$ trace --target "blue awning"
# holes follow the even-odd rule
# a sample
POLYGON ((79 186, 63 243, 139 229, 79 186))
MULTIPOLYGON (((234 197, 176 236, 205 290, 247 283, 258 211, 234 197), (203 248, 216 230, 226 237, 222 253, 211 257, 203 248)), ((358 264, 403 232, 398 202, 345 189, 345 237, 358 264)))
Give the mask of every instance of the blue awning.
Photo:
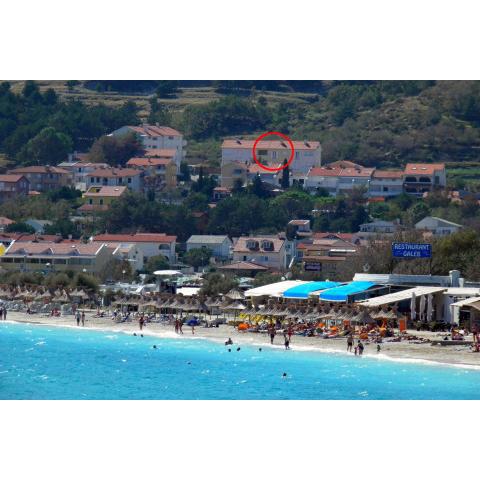
POLYGON ((364 292, 374 286, 375 286, 375 283, 362 281, 354 281, 347 284, 321 292, 319 296, 321 300, 330 301, 347 301, 347 297, 350 295, 364 292))
POLYGON ((289 289, 283 292, 283 297, 290 298, 300 298, 304 299, 308 298, 309 294, 313 292, 333 288, 343 284, 337 282, 321 281, 317 282, 311 282, 296 286, 289 289))

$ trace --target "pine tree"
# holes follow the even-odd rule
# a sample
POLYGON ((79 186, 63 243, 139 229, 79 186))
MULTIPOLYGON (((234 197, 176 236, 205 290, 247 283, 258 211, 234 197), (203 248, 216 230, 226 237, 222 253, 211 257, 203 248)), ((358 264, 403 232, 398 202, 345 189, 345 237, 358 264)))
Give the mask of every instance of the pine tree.
POLYGON ((286 190, 287 189, 289 188, 290 184, 290 180, 289 167, 284 165, 287 165, 287 160, 285 159, 283 164, 285 167, 282 171, 281 183, 281 187, 286 190))

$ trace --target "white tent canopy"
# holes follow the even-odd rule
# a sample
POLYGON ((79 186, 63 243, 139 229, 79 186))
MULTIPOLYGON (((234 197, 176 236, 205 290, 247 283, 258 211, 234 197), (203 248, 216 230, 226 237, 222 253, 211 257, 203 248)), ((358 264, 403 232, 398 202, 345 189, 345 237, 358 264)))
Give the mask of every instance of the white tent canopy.
POLYGON ((480 297, 478 296, 474 296, 476 297, 473 297, 461 300, 450 304, 450 307, 454 307, 452 306, 459 307, 463 307, 461 306, 472 304, 480 301, 480 297))
POLYGON ((376 307, 399 302, 405 300, 410 300, 413 294, 417 297, 442 292, 446 291, 448 289, 445 287, 430 287, 421 286, 385 295, 372 298, 362 301, 358 302, 360 305, 368 307, 376 307))
POLYGON ((200 290, 200 287, 180 287, 182 288, 177 288, 176 293, 181 295, 190 297, 191 296, 197 295, 200 290))
POLYGON ((248 297, 269 296, 278 297, 282 296, 283 292, 293 287, 304 284, 309 282, 297 280, 288 280, 286 281, 278 282, 250 289, 245 292, 245 296, 248 297))

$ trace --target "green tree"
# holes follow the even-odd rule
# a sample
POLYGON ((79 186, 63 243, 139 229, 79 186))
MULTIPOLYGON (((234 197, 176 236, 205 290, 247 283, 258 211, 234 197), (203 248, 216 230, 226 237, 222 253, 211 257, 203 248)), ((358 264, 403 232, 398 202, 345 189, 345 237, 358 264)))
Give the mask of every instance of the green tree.
POLYGON ((175 95, 178 91, 178 82, 173 80, 160 80, 157 84, 156 93, 159 98, 167 98, 175 95))
POLYGON ((31 226, 23 222, 15 222, 5 227, 5 232, 25 233, 29 233, 31 234, 35 233, 35 229, 31 226))
POLYGON ((169 268, 169 264, 168 260, 165 256, 161 255, 157 255, 159 256, 153 256, 149 258, 145 266, 145 269, 147 273, 152 274, 156 271, 159 270, 164 270, 169 268))
POLYGON ((50 164, 55 165, 66 159, 68 153, 72 150, 73 144, 70 137, 58 131, 51 127, 47 127, 42 130, 23 147, 18 154, 18 159, 22 164, 27 165, 35 164, 40 165, 46 165, 50 164))
POLYGON ((213 252, 208 248, 197 248, 187 251, 183 256, 183 261, 189 265, 193 266, 196 270, 199 267, 208 265, 213 252))
POLYGON ((204 281, 201 289, 199 294, 210 296, 215 296, 229 292, 232 289, 238 287, 238 282, 231 276, 224 275, 217 272, 207 274, 204 278, 204 281))
POLYGON ((283 165, 286 167, 282 170, 281 185, 282 189, 286 190, 289 188, 290 184, 290 177, 289 166, 285 166, 287 164, 287 160, 284 160, 284 161, 283 165))
POLYGON ((95 141, 89 152, 89 158, 92 162, 99 163, 107 163, 113 166, 124 166, 130 158, 143 154, 143 147, 140 141, 133 132, 120 136, 104 136, 95 141))

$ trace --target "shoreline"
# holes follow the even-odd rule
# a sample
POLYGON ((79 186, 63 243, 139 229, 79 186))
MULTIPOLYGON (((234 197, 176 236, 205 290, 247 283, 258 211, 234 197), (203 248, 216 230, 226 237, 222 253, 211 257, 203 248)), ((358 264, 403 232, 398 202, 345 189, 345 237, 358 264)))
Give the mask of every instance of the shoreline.
MULTIPOLYGON (((452 367, 476 370, 480 370, 480 353, 471 352, 468 346, 433 346, 429 343, 415 344, 404 341, 402 342, 385 342, 381 344, 381 353, 376 353, 376 344, 365 342, 365 350, 363 356, 383 361, 395 361, 399 363, 415 363, 435 366, 452 367)), ((146 336, 161 338, 177 338, 207 340, 223 344, 230 336, 235 344, 246 344, 254 346, 278 349, 284 349, 282 334, 277 334, 277 341, 271 346, 268 334, 239 332, 230 326, 222 325, 218 328, 196 327, 193 336, 190 327, 184 325, 184 335, 179 335, 174 332, 173 326, 166 326, 154 323, 147 323, 142 332, 146 336)), ((117 324, 113 323, 109 318, 94 318, 92 312, 86 312, 86 318, 85 327, 77 327, 74 317, 43 317, 37 314, 27 315, 22 312, 9 312, 5 323, 19 323, 60 327, 131 334, 141 332, 136 322, 117 324)), ((325 339, 317 337, 305 337, 293 335, 291 341, 290 346, 292 350, 309 352, 330 353, 345 355, 355 355, 346 351, 346 339, 325 339)), ((442 333, 412 331, 411 333, 436 341, 446 334, 442 333)))

